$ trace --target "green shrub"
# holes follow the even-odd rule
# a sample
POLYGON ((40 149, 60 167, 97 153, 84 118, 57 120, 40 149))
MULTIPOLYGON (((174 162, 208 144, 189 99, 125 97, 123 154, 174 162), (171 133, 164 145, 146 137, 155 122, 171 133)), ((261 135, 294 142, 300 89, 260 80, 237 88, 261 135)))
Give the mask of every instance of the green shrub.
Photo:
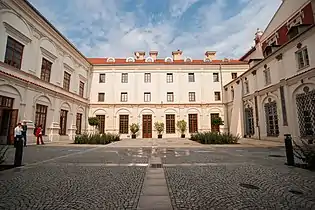
POLYGON ((237 144, 240 137, 238 136, 234 136, 231 134, 226 133, 208 132, 199 132, 191 135, 190 141, 191 140, 196 141, 202 144, 237 144))
POLYGON ((177 128, 180 133, 183 134, 186 132, 187 128, 187 122, 184 120, 180 120, 178 121, 177 122, 177 128))
POLYGON ((99 125, 99 119, 96 117, 89 117, 88 120, 89 125, 94 126, 92 127, 97 126, 99 125))
POLYGON ((310 139, 301 139, 302 144, 299 144, 294 141, 293 140, 294 146, 294 156, 301 160, 306 164, 308 169, 315 170, 315 145, 308 142, 313 142, 312 140, 310 141, 310 139))
POLYGON ((120 141, 120 136, 117 134, 105 133, 107 134, 94 134, 96 133, 90 134, 84 133, 84 134, 76 136, 74 142, 76 144, 108 144, 115 141, 120 141))
POLYGON ((160 136, 163 132, 164 130, 164 123, 162 122, 155 122, 154 125, 154 127, 160 136))
POLYGON ((136 134, 139 130, 140 128, 139 124, 136 123, 132 123, 130 126, 130 130, 132 134, 136 134))

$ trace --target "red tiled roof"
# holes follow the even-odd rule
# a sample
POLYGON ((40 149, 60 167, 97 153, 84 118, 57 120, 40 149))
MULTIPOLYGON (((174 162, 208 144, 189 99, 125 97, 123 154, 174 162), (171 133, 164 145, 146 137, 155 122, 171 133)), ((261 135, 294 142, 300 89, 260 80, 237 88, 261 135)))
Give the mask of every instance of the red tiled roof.
POLYGON ((154 65, 158 64, 171 65, 211 65, 216 64, 233 65, 237 65, 246 64, 248 63, 238 60, 226 60, 228 61, 222 60, 213 60, 210 62, 206 62, 203 60, 192 60, 192 62, 186 62, 183 60, 176 60, 172 62, 167 62, 166 63, 164 59, 158 59, 153 62, 147 62, 144 60, 135 60, 135 62, 127 62, 125 58, 115 58, 115 62, 107 62, 107 58, 87 58, 88 61, 93 65, 126 65, 143 64, 154 65))

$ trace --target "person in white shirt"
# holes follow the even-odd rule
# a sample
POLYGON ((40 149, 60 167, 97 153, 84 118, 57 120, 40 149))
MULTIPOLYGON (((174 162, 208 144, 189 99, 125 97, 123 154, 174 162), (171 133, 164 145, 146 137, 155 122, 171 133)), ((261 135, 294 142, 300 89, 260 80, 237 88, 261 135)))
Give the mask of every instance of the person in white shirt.
POLYGON ((21 123, 17 123, 19 124, 15 127, 14 132, 14 136, 16 143, 17 141, 21 141, 23 140, 22 137, 23 137, 22 133, 23 129, 21 123))

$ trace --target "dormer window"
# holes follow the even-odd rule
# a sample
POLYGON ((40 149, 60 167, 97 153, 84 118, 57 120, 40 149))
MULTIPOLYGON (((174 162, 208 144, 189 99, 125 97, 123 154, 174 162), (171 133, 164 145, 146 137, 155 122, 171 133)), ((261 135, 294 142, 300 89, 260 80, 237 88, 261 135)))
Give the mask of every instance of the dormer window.
POLYGON ((188 58, 185 58, 185 62, 192 62, 192 59, 190 57, 186 57, 188 58))
POLYGON ((291 27, 299 25, 303 23, 304 14, 305 13, 301 11, 299 14, 292 19, 288 21, 287 25, 288 31, 291 27))
POLYGON ((130 57, 126 59, 126 62, 135 62, 135 59, 132 57, 130 57))
POLYGON ((205 57, 204 62, 211 62, 211 59, 210 58, 206 58, 205 57))
POLYGON ((147 57, 145 60, 145 62, 154 62, 154 59, 151 57, 147 57))
POLYGON ((107 62, 115 62, 115 59, 111 57, 110 56, 107 60, 107 62))
POLYGON ((278 40, 279 36, 278 33, 275 33, 267 42, 267 43, 269 46, 273 46, 278 45, 278 40))
POLYGON ((173 62, 173 59, 171 57, 167 57, 166 59, 165 57, 165 62, 173 62))

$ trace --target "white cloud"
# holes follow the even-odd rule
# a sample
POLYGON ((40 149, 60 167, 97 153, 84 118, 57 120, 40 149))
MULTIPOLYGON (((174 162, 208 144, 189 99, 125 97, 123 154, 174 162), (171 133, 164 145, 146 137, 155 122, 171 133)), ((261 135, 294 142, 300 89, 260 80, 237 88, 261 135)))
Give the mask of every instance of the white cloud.
POLYGON ((135 50, 158 50, 161 57, 170 56, 172 51, 179 49, 183 50, 185 55, 201 59, 206 50, 216 50, 219 57, 228 57, 238 58, 244 54, 250 47, 253 43, 254 34, 257 28, 264 28, 270 20, 273 15, 280 4, 282 0, 266 0, 262 1, 250 0, 236 0, 246 5, 240 9, 238 14, 226 19, 225 15, 229 5, 227 0, 216 0, 209 4, 201 4, 200 8, 194 13, 189 16, 189 21, 193 21, 193 25, 187 23, 187 28, 180 28, 178 20, 183 17, 187 17, 190 13, 188 12, 192 5, 199 3, 198 0, 170 0, 168 15, 163 14, 147 14, 145 12, 142 5, 136 7, 137 12, 125 12, 123 9, 123 1, 111 0, 97 0, 89 1, 81 0, 69 1, 64 6, 64 11, 54 11, 41 0, 32 0, 31 2, 66 36, 88 57, 106 57, 110 56, 119 57, 124 57, 132 55, 135 50), (141 18, 136 15, 141 13, 141 18), (169 19, 165 19, 163 15, 169 19))

